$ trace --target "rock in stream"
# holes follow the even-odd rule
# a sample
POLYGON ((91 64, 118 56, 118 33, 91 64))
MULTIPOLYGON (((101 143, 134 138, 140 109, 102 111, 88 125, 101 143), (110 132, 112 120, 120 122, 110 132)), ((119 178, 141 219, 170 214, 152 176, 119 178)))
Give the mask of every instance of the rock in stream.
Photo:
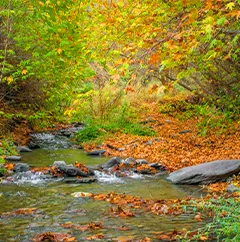
POLYGON ((170 174, 167 178, 176 184, 207 184, 226 180, 229 176, 240 173, 240 160, 217 160, 215 161, 209 162, 201 164, 194 166, 186 167, 171 173, 170 174))

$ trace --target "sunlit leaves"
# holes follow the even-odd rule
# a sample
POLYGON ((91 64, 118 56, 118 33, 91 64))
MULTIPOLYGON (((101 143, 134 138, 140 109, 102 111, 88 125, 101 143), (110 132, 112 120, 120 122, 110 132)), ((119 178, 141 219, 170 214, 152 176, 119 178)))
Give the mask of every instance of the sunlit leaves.
POLYGON ((235 5, 235 3, 233 2, 229 2, 231 3, 226 4, 226 9, 233 10, 233 9, 235 5))

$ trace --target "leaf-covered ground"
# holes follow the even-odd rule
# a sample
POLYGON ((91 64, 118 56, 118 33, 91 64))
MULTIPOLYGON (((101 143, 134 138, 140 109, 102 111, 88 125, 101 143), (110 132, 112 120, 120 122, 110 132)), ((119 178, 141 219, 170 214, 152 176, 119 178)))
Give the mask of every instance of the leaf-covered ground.
MULTIPOLYGON (((221 134, 216 131, 209 131, 207 135, 203 136, 199 135, 200 130, 197 127, 198 118, 186 120, 181 120, 172 116, 159 113, 160 112, 150 111, 141 118, 141 122, 145 122, 155 130, 157 134, 155 137, 143 137, 126 134, 119 132, 112 135, 103 142, 101 149, 107 150, 107 154, 112 156, 129 157, 139 158, 148 160, 150 162, 157 162, 166 166, 169 171, 173 171, 185 167, 211 161, 222 159, 240 159, 240 131, 238 123, 233 123, 229 129, 221 134)), ((86 144, 84 148, 88 151, 96 148, 96 146, 92 144, 86 144)), ((152 108, 152 110, 156 110, 156 108, 152 108)))

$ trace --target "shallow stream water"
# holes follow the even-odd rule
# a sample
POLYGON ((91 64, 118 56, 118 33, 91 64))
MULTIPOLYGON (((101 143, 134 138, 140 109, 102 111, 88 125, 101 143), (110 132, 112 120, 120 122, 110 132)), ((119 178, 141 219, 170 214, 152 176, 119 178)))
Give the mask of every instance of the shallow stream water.
MULTIPOLYGON (((169 199, 184 198, 189 195, 196 197, 200 196, 199 187, 195 186, 181 186, 173 185, 162 176, 151 177, 149 176, 135 175, 125 178, 120 178, 113 175, 104 175, 98 172, 98 182, 89 184, 70 184, 64 183, 61 179, 55 180, 47 180, 42 178, 41 174, 33 175, 24 175, 14 182, 3 182, 0 186, 0 241, 4 242, 7 241, 32 241, 32 238, 38 233, 50 231, 61 233, 70 233, 80 241, 87 241, 86 238, 98 233, 103 233, 107 238, 100 241, 109 241, 120 236, 130 236, 137 241, 146 237, 154 237, 157 232, 168 231, 185 228, 189 230, 196 229, 204 224, 193 219, 194 214, 182 215, 175 217, 163 215, 155 215, 149 212, 137 213, 135 217, 122 218, 110 216, 110 209, 113 205, 107 202, 101 201, 95 201, 90 198, 74 198, 71 194, 75 192, 100 193, 108 193, 113 191, 117 193, 124 193, 139 196, 146 199, 169 199), (102 222, 104 229, 82 232, 75 229, 66 229, 60 225, 70 221, 78 226, 92 222, 102 222), (7 216, 3 214, 21 208, 37 208, 37 213, 30 215, 7 216), (131 229, 127 231, 122 231, 117 228, 128 225, 131 229)), ((22 162, 26 162, 31 166, 45 166, 52 165, 55 160, 63 160, 68 164, 72 164, 76 161, 89 165, 103 164, 109 158, 103 157, 91 157, 86 155, 82 150, 61 149, 55 150, 39 149, 32 152, 22 154, 22 162)))

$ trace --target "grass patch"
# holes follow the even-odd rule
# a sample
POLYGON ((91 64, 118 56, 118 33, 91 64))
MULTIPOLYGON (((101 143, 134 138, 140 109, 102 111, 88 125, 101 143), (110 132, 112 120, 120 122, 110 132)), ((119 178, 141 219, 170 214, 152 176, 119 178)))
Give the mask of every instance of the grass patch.
POLYGON ((210 199, 206 201, 203 201, 203 204, 201 204, 203 212, 205 211, 207 212, 212 211, 213 215, 214 214, 212 222, 207 224, 202 228, 198 230, 198 234, 189 240, 188 239, 180 238, 180 241, 197 241, 201 241, 201 236, 208 238, 214 238, 214 241, 236 242, 240 241, 240 225, 239 221, 240 213, 240 202, 239 197, 233 197, 227 198, 219 196, 219 197, 210 199))
POLYGON ((86 125, 86 127, 75 135, 76 140, 81 143, 86 142, 102 139, 102 138, 117 132, 121 132, 126 134, 130 134, 142 136, 154 136, 157 134, 154 130, 147 126, 137 123, 120 122, 118 123, 96 124, 98 123, 86 125))

